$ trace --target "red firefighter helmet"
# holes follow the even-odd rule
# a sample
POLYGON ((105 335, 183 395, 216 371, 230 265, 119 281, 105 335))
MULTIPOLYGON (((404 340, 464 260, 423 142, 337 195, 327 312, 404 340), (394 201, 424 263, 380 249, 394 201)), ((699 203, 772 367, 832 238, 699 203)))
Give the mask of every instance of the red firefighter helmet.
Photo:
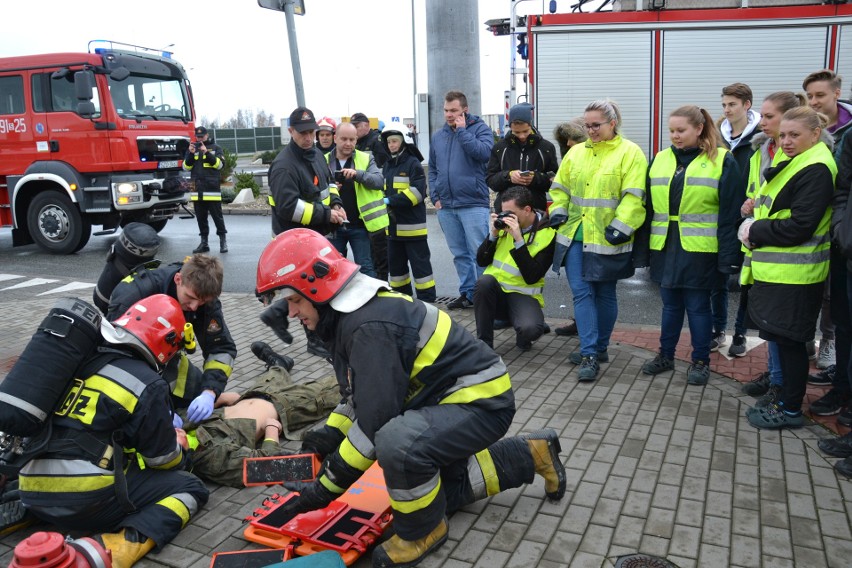
POLYGON ((109 343, 127 345, 135 349, 153 366, 160 371, 183 346, 185 317, 177 300, 165 294, 157 294, 139 300, 128 309, 126 313, 110 324, 102 319, 102 335, 109 343))
POLYGON ((334 120, 328 117, 324 117, 317 122, 318 127, 318 131, 330 131, 334 133, 336 130, 337 123, 334 120))
POLYGON ((315 304, 326 304, 336 297, 344 287, 359 272, 359 266, 342 256, 327 239, 315 231, 303 228, 296 228, 281 233, 266 246, 258 262, 256 292, 258 296, 268 295, 277 290, 283 290, 285 297, 297 292, 315 304))

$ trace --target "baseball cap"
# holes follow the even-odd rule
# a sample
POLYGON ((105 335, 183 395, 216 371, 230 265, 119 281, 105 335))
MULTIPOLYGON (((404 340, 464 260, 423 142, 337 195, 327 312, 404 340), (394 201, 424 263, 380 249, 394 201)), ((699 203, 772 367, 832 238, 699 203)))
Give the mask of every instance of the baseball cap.
POLYGON ((290 114, 289 121, 289 126, 298 132, 304 132, 310 130, 317 130, 318 126, 315 119, 314 114, 311 110, 305 107, 298 107, 290 114))
POLYGON ((195 135, 198 137, 204 136, 204 135, 208 134, 208 130, 204 127, 200 126, 195 129, 195 135))
POLYGON ((363 113, 356 113, 351 116, 350 121, 353 124, 360 123, 364 123, 364 122, 368 123, 370 122, 367 116, 363 113))

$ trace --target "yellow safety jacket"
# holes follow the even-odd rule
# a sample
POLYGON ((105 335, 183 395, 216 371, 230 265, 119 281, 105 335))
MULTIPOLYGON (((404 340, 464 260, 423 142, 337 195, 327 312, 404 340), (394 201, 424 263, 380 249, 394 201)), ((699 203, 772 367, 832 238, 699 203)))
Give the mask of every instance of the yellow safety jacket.
POLYGON ((669 148, 657 154, 649 173, 653 207, 653 215, 651 224, 650 249, 659 251, 664 248, 671 220, 677 222, 682 248, 687 252, 718 253, 719 184, 722 174, 724 158, 728 151, 720 147, 715 161, 711 161, 706 153, 702 152, 686 167, 683 191, 679 211, 673 216, 669 210, 669 191, 671 182, 678 165, 673 149, 669 148))
MULTIPOLYGON (((509 293, 519 293, 531 296, 537 300, 540 306, 544 307, 543 289, 545 281, 543 277, 533 285, 528 284, 523 277, 511 253, 515 246, 513 236, 507 232, 503 232, 498 238, 497 246, 492 263, 484 270, 484 274, 490 274, 497 280, 504 292, 509 293)), ((536 256, 539 252, 548 247, 556 236, 556 231, 548 226, 537 230, 533 229, 529 234, 530 240, 526 243, 530 256, 536 256)))
MULTIPOLYGON (((750 265, 752 282, 757 281, 772 283, 805 285, 823 282, 829 273, 830 243, 829 231, 831 212, 830 206, 824 213, 816 230, 809 240, 799 245, 790 247, 762 246, 751 251, 750 265)), ((756 197, 755 210, 755 221, 766 219, 788 219, 791 215, 790 209, 783 209, 770 213, 774 200, 794 175, 810 165, 822 163, 829 167, 833 180, 836 176, 837 168, 832 153, 824 143, 818 142, 815 146, 794 157, 786 167, 772 179, 764 183, 756 197)))
MULTIPOLYGON (((372 233, 386 229, 389 225, 389 218, 386 205, 384 201, 384 193, 382 189, 371 190, 355 180, 354 185, 359 216, 368 231, 372 233)), ((353 157, 353 165, 356 170, 365 171, 369 168, 370 153, 355 150, 353 157)), ((329 162, 332 152, 325 154, 326 162, 329 162)))
POLYGON ((611 255, 631 252, 633 248, 633 235, 645 221, 645 200, 647 161, 642 151, 636 144, 618 135, 613 139, 596 143, 589 141, 573 146, 562 162, 550 189, 553 202, 549 210, 551 219, 558 214, 567 214, 567 222, 557 228, 557 243, 569 246, 581 224, 583 228, 583 252, 611 255), (631 240, 619 245, 610 245, 604 237, 605 229, 609 225, 626 234, 631 235, 631 240))
MULTIPOLYGON (((748 185, 746 192, 746 198, 755 199, 757 193, 764 181, 763 176, 762 152, 760 148, 750 157, 748 185)), ((744 259, 739 279, 741 284, 746 285, 753 283, 753 278, 751 272, 751 249, 742 244, 742 250, 744 254, 744 259)), ((778 148, 768 167, 773 167, 785 160, 788 159, 781 149, 778 148)))

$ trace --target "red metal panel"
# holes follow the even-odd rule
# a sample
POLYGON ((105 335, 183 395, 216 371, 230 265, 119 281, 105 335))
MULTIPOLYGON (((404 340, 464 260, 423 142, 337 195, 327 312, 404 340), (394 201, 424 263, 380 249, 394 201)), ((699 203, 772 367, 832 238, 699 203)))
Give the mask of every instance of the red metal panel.
POLYGON ((655 30, 653 35, 652 94, 651 133, 652 137, 651 144, 651 155, 647 157, 650 159, 660 150, 661 140, 662 85, 662 75, 663 71, 662 58, 663 49, 662 40, 663 36, 661 30, 655 30))

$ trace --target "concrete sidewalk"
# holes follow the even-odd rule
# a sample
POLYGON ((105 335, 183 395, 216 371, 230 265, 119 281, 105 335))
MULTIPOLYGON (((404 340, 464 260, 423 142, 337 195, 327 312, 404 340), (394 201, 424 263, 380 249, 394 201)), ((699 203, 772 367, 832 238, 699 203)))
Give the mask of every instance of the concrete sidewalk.
MULTIPOLYGON (((675 372, 648 378, 640 372, 641 364, 652 356, 658 329, 618 327, 600 378, 594 383, 580 383, 567 355, 578 348, 577 339, 546 335, 526 354, 515 348, 513 330, 497 331, 495 347, 511 370, 518 408, 509 434, 551 427, 561 433, 562 457, 568 471, 568 492, 559 503, 547 503, 540 477, 533 485, 505 492, 460 511, 450 519, 450 540, 421 566, 450 567, 614 566, 618 557, 639 552, 664 558, 680 567, 769 566, 848 567, 852 556, 852 482, 835 476, 832 459, 817 450, 817 439, 833 433, 812 421, 799 431, 759 431, 747 424, 743 413, 753 399, 741 394, 739 380, 713 372, 707 387, 686 386, 686 362, 678 360, 675 372)), ((275 490, 263 488, 235 489, 211 485, 211 501, 170 546, 138 563, 139 567, 207 568, 213 552, 258 548, 242 538, 243 519, 275 490)), ((327 363, 306 353, 303 333, 294 345, 286 349, 258 319, 260 304, 250 295, 224 294, 225 317, 241 352, 229 388, 241 390, 264 369, 250 353, 250 342, 260 339, 296 358, 295 378, 320 377, 331 372, 327 363)), ((0 352, 0 376, 5 376, 53 301, 37 300, 0 303, 6 326, 0 352)), ((710 367, 744 379, 760 366, 761 353, 755 349, 754 359, 723 363, 716 354, 710 367)), ((0 566, 10 564, 13 546, 37 527, 0 538, 0 566)), ((457 320, 473 331, 473 310, 449 312, 457 320)), ((372 566, 368 554, 354 566, 372 566)))

